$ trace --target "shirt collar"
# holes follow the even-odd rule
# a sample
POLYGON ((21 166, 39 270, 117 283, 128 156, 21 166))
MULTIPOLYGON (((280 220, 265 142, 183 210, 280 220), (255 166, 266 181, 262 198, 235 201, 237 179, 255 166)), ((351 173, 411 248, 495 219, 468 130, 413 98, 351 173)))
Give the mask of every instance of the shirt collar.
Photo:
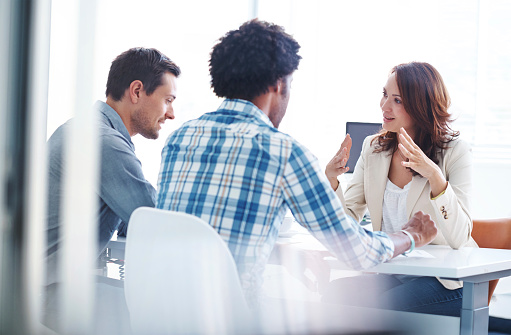
POLYGON ((118 113, 114 109, 104 102, 100 101, 96 101, 94 108, 100 112, 101 112, 102 118, 103 123, 107 125, 121 133, 132 146, 134 147, 132 140, 131 142, 131 137, 127 129, 118 113))
POLYGON ((244 114, 247 114, 258 119, 270 127, 274 128, 274 125, 266 114, 250 101, 239 99, 225 99, 222 103, 218 109, 219 111, 224 110, 233 111, 244 114))

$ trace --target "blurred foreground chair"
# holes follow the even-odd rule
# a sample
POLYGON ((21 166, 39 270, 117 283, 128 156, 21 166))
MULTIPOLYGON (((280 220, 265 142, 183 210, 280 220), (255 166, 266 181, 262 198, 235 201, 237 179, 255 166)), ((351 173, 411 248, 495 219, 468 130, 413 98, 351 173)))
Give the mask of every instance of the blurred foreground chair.
POLYGON ((237 334, 250 332, 249 314, 240 284, 235 262, 226 244, 211 226, 199 218, 188 214, 143 207, 134 211, 130 219, 126 244, 125 263, 125 295, 134 334, 237 334))
MULTIPOLYGON (((473 225, 472 236, 480 248, 507 249, 511 249, 511 218, 504 218, 500 219, 473 220, 473 225)), ((494 291, 498 282, 498 279, 489 282, 488 303, 489 304, 494 291)))

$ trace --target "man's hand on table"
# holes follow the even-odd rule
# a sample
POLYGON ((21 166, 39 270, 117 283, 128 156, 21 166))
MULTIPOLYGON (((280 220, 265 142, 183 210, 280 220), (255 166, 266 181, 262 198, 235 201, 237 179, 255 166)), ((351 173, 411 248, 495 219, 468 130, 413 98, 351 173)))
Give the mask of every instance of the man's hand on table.
MULTIPOLYGON (((415 213, 412 217, 401 229, 409 233, 410 233, 413 238, 415 243, 415 247, 421 247, 428 244, 436 237, 438 230, 436 225, 429 215, 420 211, 415 213)), ((409 250, 411 246, 411 241, 407 234, 400 231, 389 235, 394 243, 395 248, 393 258, 409 250)))

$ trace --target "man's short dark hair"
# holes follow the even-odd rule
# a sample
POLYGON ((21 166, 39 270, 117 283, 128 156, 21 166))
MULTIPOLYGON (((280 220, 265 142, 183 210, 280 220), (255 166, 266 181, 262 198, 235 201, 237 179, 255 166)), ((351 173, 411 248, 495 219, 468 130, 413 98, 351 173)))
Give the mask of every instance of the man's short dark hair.
POLYGON ((298 43, 278 25, 254 19, 241 25, 238 30, 233 30, 224 35, 212 49, 210 61, 211 86, 216 96, 235 99, 251 100, 256 97, 267 92, 269 87, 276 84, 278 80, 291 74, 297 69, 301 58, 297 53, 300 47, 298 43))
POLYGON ((180 68, 166 56, 158 50, 151 48, 133 48, 124 52, 115 58, 111 65, 107 81, 106 96, 110 96, 116 101, 121 101, 125 91, 133 81, 139 80, 143 83, 146 94, 150 96, 162 82, 161 80, 163 75, 168 72, 178 77, 181 72, 180 68))

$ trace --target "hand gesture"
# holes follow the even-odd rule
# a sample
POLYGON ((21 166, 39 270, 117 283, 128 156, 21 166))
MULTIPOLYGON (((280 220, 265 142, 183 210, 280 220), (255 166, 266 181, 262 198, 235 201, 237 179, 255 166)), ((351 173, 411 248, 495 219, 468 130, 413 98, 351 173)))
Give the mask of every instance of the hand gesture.
POLYGON ((402 155, 407 160, 402 162, 402 166, 407 167, 412 169, 424 177, 427 178, 431 187, 432 198, 436 196, 446 189, 447 185, 447 182, 440 169, 414 142, 410 136, 409 136, 404 128, 401 128, 399 134, 399 149, 402 155))
POLYGON ((429 244, 436 236, 438 231, 437 227, 435 223, 431 218, 429 214, 425 214, 421 211, 415 213, 412 217, 402 228, 412 234, 414 238, 416 247, 420 247, 429 244))
POLYGON ((325 173, 333 188, 337 190, 338 184, 337 177, 348 171, 350 167, 346 167, 347 162, 349 158, 352 144, 352 140, 349 134, 347 134, 344 139, 339 150, 327 165, 325 171, 325 173))

